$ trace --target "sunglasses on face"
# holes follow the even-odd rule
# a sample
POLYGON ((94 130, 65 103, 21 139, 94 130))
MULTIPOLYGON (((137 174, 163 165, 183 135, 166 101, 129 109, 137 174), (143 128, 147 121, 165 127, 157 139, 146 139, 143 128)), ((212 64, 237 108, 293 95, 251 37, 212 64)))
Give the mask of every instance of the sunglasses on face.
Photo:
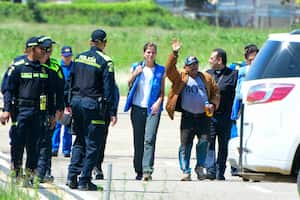
POLYGON ((39 46, 37 47, 41 49, 41 50, 47 52, 45 53, 49 53, 52 52, 52 48, 50 47, 43 47, 39 46))
POLYGON ((46 53, 51 53, 52 52, 52 48, 45 48, 46 53))

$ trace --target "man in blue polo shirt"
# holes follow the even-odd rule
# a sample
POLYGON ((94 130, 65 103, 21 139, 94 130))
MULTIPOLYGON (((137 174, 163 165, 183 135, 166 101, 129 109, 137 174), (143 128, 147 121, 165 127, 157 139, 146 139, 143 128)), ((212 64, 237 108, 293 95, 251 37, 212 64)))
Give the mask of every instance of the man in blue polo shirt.
MULTIPOLYGON (((72 48, 69 46, 63 46, 61 50, 61 57, 62 57, 61 61, 61 65, 65 80, 67 80, 69 76, 71 68, 72 68, 73 64, 72 57, 73 53, 72 52, 72 48)), ((62 151, 64 155, 64 157, 70 157, 71 148, 72 142, 72 136, 71 134, 68 126, 64 126, 63 141, 62 147, 62 151)), ((60 142, 60 131, 61 133, 62 124, 58 122, 57 121, 56 125, 52 138, 52 156, 57 156, 60 142)))

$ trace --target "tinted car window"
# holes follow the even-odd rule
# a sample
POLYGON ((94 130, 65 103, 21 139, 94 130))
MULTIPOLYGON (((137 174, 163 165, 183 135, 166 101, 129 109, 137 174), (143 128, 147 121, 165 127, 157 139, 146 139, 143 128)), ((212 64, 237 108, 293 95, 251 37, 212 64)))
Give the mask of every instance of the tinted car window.
POLYGON ((268 40, 265 44, 255 59, 246 77, 246 80, 251 80, 267 78, 271 78, 300 77, 300 43, 291 42, 289 43, 278 41, 274 41, 268 40))

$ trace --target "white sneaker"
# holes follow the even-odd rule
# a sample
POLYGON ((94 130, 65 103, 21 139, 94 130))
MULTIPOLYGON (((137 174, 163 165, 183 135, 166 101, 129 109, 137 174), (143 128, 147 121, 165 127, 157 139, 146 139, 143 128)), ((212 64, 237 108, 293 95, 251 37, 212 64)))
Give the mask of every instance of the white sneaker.
POLYGON ((191 181, 191 174, 188 174, 184 173, 181 179, 181 181, 191 181))

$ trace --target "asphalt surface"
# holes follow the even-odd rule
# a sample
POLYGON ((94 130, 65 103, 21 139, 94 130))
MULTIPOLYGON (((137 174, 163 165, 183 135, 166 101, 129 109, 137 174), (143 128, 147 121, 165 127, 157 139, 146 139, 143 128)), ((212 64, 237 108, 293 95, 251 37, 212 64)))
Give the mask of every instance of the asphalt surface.
MULTIPOLYGON (((98 191, 88 192, 76 190, 72 190, 65 186, 69 158, 64 158, 60 150, 58 157, 53 158, 52 170, 55 180, 53 184, 40 184, 39 195, 40 199, 74 199, 79 200, 83 199, 88 200, 100 199, 131 200, 197 200, 201 199, 210 200, 267 200, 295 200, 299 199, 295 183, 251 182, 243 182, 240 178, 230 176, 228 169, 226 172, 226 181, 209 181, 211 180, 198 181, 195 173, 192 173, 192 182, 183 182, 179 181, 182 175, 179 168, 178 158, 179 134, 179 114, 176 115, 174 121, 170 120, 165 112, 163 112, 157 138, 155 163, 154 167, 153 180, 149 182, 140 181, 136 181, 133 166, 133 139, 129 113, 122 112, 124 103, 124 96, 121 100, 117 125, 110 128, 105 154, 103 166, 105 174, 105 180, 92 181, 96 184, 103 187, 104 191, 98 191), (107 185, 108 170, 110 163, 112 166, 112 178, 110 194, 107 185)), ((8 179, 10 157, 9 156, 9 143, 8 132, 9 126, 0 126, 0 183, 6 183, 8 179)), ((196 163, 195 156, 195 145, 192 154, 191 167, 193 168, 196 163)), ((29 188, 29 192, 34 193, 29 188)))

